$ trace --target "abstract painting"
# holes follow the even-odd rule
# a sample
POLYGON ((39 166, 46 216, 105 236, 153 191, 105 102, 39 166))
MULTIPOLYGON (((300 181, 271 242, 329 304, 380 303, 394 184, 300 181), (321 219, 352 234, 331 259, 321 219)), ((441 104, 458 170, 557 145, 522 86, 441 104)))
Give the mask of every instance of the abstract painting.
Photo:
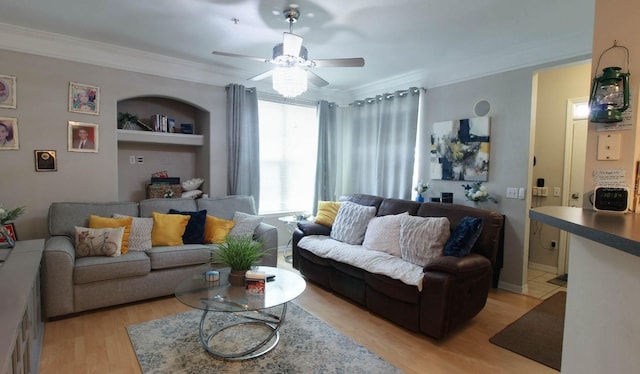
POLYGON ((431 171, 430 175, 431 179, 471 181, 488 181, 490 140, 490 117, 477 117, 472 118, 439 122, 434 123, 431 138, 431 144, 430 159, 431 171))

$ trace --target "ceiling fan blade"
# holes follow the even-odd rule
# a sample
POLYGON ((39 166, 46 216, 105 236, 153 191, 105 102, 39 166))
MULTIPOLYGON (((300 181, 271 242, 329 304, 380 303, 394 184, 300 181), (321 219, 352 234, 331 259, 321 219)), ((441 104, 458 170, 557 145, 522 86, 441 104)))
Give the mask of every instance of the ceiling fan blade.
POLYGON ((343 58, 341 59, 315 59, 310 61, 310 65, 313 67, 362 67, 366 64, 363 58, 343 58))
POLYGON ((283 32, 283 54, 286 55, 298 57, 300 54, 301 46, 302 48, 303 39, 301 36, 287 32, 283 32))
POLYGON ((272 76, 273 72, 273 70, 269 70, 265 72, 264 72, 252 77, 248 78, 248 80, 255 81, 257 81, 262 80, 271 76, 272 76))
POLYGON ((309 81, 313 84, 318 87, 323 87, 328 85, 330 83, 325 80, 316 74, 309 70, 307 70, 307 76, 309 81))
POLYGON ((212 54, 215 55, 223 56, 228 57, 241 58, 248 59, 256 61, 269 63, 272 60, 258 57, 244 55, 231 53, 217 51, 213 51, 212 54))

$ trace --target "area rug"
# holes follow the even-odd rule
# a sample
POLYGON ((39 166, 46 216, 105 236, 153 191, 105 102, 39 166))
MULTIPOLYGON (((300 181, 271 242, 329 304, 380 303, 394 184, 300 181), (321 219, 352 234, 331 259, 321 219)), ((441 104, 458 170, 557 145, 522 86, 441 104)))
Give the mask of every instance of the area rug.
POLYGON ((541 363, 559 371, 561 367, 562 346, 566 296, 566 292, 559 291, 498 333, 490 339, 492 343, 541 363))
MULTIPOLYGON (((228 361, 214 358, 205 351, 199 338, 199 323, 202 312, 198 310, 192 311, 126 327, 135 351, 142 371, 146 374, 153 373, 277 373, 401 373, 400 370, 348 337, 343 335, 325 323, 293 303, 289 303, 285 320, 280 330, 280 342, 273 350, 260 357, 243 361, 228 361)), ((222 326, 237 317, 230 313, 218 313, 215 318, 211 318, 212 324, 222 326)))
POLYGON ((568 274, 564 274, 549 280, 546 282, 548 283, 564 287, 567 287, 568 283, 568 274))

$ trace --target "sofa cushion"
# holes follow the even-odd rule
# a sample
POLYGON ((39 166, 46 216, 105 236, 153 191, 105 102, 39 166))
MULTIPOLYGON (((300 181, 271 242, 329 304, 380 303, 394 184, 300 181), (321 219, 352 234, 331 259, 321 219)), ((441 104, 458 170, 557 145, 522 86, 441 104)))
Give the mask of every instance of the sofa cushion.
POLYGON ((232 220, 234 216, 235 212, 241 212, 253 215, 257 214, 253 197, 245 195, 233 195, 229 196, 196 199, 197 207, 198 210, 207 210, 208 214, 217 217, 228 220, 232 220))
MULTIPOLYGON (((152 247, 152 242, 151 237, 153 226, 153 218, 141 217, 132 217, 131 230, 128 241, 128 249, 131 251, 144 251, 152 247)), ((114 218, 121 218, 126 216, 118 214, 113 214, 114 218)))
POLYGON ((233 217, 234 225, 229 234, 229 235, 234 236, 249 236, 253 237, 256 227, 262 222, 264 218, 259 216, 249 214, 241 212, 235 212, 233 217))
POLYGON ((361 205, 348 201, 341 204, 331 230, 330 238, 349 244, 359 245, 363 242, 367 226, 369 222, 375 215, 376 211, 375 207, 361 205))
POLYGON ((126 254, 128 251, 128 243, 131 230, 132 217, 111 218, 107 217, 103 217, 95 215, 90 215, 89 220, 89 228, 111 228, 124 227, 124 231, 122 241, 121 254, 126 254))
POLYGON ((190 217, 185 230, 182 236, 183 244, 204 244, 204 239, 205 227, 207 212, 206 210, 196 211, 181 211, 173 209, 169 209, 169 214, 174 214, 189 215, 190 217))
POLYGON ((370 250, 360 245, 352 245, 338 241, 323 235, 312 235, 303 237, 297 245, 319 257, 334 260, 358 267, 371 273, 385 275, 409 285, 416 286, 420 291, 422 288, 423 271, 422 267, 403 260, 402 258, 378 251, 370 250))
POLYGON ((458 224, 445 245, 443 253, 446 256, 464 257, 469 254, 471 250, 481 233, 484 219, 465 216, 458 224))
POLYGON ((234 227, 235 223, 233 220, 227 220, 213 216, 207 214, 205 225, 205 232, 204 237, 205 243, 218 244, 223 243, 233 227, 234 227))
POLYGON ((173 268, 194 265, 209 263, 212 255, 208 246, 200 244, 186 244, 182 246, 155 246, 146 252, 151 262, 151 269, 153 270, 173 268))
POLYGON ((49 233, 51 236, 64 235, 70 238, 75 238, 75 226, 88 227, 88 220, 90 215, 93 214, 105 217, 110 217, 115 213, 131 216, 138 216, 138 204, 134 202, 116 202, 96 203, 74 202, 55 202, 50 205, 48 216, 49 233))
POLYGON ((419 217, 406 215, 401 217, 400 243, 400 247, 402 258, 407 261, 420 266, 426 265, 430 259, 442 256, 444 246, 450 235, 449 220, 445 217, 419 217))
POLYGON ((334 201, 319 201, 318 204, 317 213, 314 222, 325 226, 330 227, 333 225, 341 203, 334 201))
POLYGON ((169 214, 164 214, 156 212, 151 213, 153 217, 152 242, 152 246, 180 246, 184 244, 182 238, 190 217, 189 215, 169 214))
POLYGON ((370 220, 366 230, 364 240, 362 245, 369 249, 385 252, 395 256, 401 257, 400 244, 400 236, 401 216, 408 213, 404 213, 402 214, 390 215, 375 217, 370 220))
POLYGON ((73 280, 75 284, 81 284, 106 280, 136 276, 142 276, 150 273, 150 261, 148 256, 143 252, 131 251, 124 255, 116 257, 88 257, 76 259, 73 271, 73 280))
POLYGON ((122 240, 124 232, 124 227, 112 228, 89 228, 76 226, 75 245, 75 254, 77 258, 92 256, 107 256, 112 257, 121 255, 122 240))
POLYGON ((152 198, 150 199, 146 199, 139 202, 140 217, 152 217, 152 212, 168 213, 170 209, 174 209, 184 211, 193 211, 202 210, 197 208, 196 202, 190 198, 152 198))

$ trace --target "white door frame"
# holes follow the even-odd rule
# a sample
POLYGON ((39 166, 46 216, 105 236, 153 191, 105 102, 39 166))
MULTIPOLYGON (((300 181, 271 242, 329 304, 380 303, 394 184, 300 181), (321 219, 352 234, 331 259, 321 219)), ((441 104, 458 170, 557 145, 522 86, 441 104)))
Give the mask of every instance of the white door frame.
MULTIPOLYGON (((562 193, 561 202, 562 206, 568 206, 570 201, 570 193, 571 170, 573 147, 573 131, 574 114, 573 112, 574 104, 582 102, 588 102, 589 98, 587 97, 583 97, 579 98, 572 98, 567 100, 567 104, 565 128, 565 142, 564 161, 562 187, 562 193)), ((567 256, 568 240, 568 235, 566 231, 560 230, 557 273, 560 275, 565 273, 566 265, 568 260, 567 256)))

